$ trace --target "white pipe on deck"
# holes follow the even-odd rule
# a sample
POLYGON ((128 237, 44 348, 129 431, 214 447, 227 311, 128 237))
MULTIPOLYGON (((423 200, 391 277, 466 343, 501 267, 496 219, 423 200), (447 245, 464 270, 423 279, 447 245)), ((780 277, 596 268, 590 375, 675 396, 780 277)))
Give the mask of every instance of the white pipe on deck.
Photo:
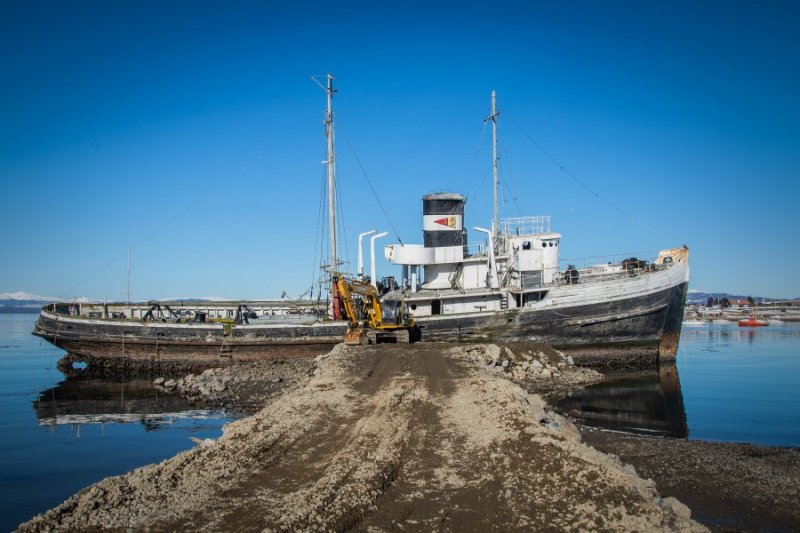
POLYGON ((376 273, 375 250, 375 241, 378 239, 388 235, 388 232, 382 232, 382 233, 375 235, 370 238, 371 253, 370 258, 371 262, 370 277, 370 282, 377 290, 376 273))
POLYGON ((357 268, 357 274, 360 278, 364 276, 363 267, 363 256, 362 243, 363 237, 377 233, 375 229, 362 233, 360 233, 358 239, 358 245, 357 268))
POLYGON ((493 243, 493 233, 491 230, 475 226, 473 229, 479 232, 487 234, 488 240, 489 274, 489 282, 490 288, 496 289, 499 288, 499 282, 495 259, 493 243))

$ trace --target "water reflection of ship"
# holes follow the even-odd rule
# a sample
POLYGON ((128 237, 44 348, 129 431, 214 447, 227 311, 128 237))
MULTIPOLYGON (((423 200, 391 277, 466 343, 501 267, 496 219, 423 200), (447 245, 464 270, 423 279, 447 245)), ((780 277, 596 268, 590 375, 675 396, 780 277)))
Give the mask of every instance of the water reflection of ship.
POLYGON ((176 419, 187 419, 220 418, 227 415, 219 411, 193 408, 186 400, 180 397, 159 392, 148 379, 117 381, 105 379, 78 377, 71 377, 53 387, 42 392, 33 403, 39 425, 99 424, 106 423, 141 423, 146 430, 156 430, 171 425, 176 419))
POLYGON ((673 365, 661 365, 658 370, 629 373, 581 390, 575 391, 557 401, 557 409, 588 425, 629 432, 683 438, 688 437, 688 429, 677 367, 673 365))

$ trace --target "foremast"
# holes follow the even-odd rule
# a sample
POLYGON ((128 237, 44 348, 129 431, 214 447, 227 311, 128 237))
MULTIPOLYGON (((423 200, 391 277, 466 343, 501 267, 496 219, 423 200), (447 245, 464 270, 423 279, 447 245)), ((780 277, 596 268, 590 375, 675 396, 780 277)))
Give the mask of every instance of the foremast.
POLYGON ((327 167, 328 211, 330 268, 331 272, 336 272, 337 266, 336 210, 335 196, 336 198, 335 170, 334 127, 332 105, 332 101, 335 90, 333 87, 333 76, 329 73, 327 76, 327 84, 326 88, 327 98, 327 107, 325 121, 325 131, 327 143, 327 157, 326 161, 327 167))
POLYGON ((492 121, 493 161, 493 210, 492 233, 496 236, 499 232, 498 205, 499 163, 499 158, 497 152, 497 119, 500 113, 496 109, 496 93, 493 89, 491 93, 491 103, 490 116, 485 119, 485 121, 492 121))
POLYGON ((334 118, 332 105, 333 95, 336 91, 333 86, 334 76, 329 72, 326 76, 326 85, 322 85, 316 78, 311 78, 326 91, 327 99, 327 104, 324 123, 326 140, 327 155, 324 163, 327 167, 327 200, 329 244, 328 287, 331 303, 328 315, 335 320, 341 319, 340 309, 336 287, 333 278, 338 270, 336 210, 336 195, 334 129, 334 118))

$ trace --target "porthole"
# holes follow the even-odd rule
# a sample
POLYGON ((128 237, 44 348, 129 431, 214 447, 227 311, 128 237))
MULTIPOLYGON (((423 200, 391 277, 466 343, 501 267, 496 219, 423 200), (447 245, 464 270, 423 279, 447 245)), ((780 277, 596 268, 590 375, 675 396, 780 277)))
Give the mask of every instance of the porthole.
POLYGON ((549 245, 551 248, 553 246, 553 242, 550 242, 549 245))
POLYGON ((417 305, 415 304, 411 304, 411 310, 415 310, 417 309, 417 305))
POLYGON ((542 242, 542 247, 545 248, 547 247, 547 243, 546 242, 542 242))

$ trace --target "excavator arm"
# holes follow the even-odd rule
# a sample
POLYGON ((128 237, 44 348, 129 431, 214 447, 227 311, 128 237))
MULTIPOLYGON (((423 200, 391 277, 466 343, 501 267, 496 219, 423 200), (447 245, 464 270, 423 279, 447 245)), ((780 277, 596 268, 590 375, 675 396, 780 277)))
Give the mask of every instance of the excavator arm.
POLYGON ((358 320, 358 315, 356 311, 353 296, 351 289, 351 284, 344 277, 339 276, 334 278, 339 296, 339 298, 343 305, 346 317, 351 328, 357 327, 359 325, 358 320))
POLYGON ((366 310, 370 327, 381 327, 383 319, 381 307, 376 289, 370 284, 355 280, 348 280, 341 276, 336 277, 337 288, 342 299, 346 316, 351 326, 357 326, 359 318, 355 305, 354 295, 359 295, 364 297, 366 310))

